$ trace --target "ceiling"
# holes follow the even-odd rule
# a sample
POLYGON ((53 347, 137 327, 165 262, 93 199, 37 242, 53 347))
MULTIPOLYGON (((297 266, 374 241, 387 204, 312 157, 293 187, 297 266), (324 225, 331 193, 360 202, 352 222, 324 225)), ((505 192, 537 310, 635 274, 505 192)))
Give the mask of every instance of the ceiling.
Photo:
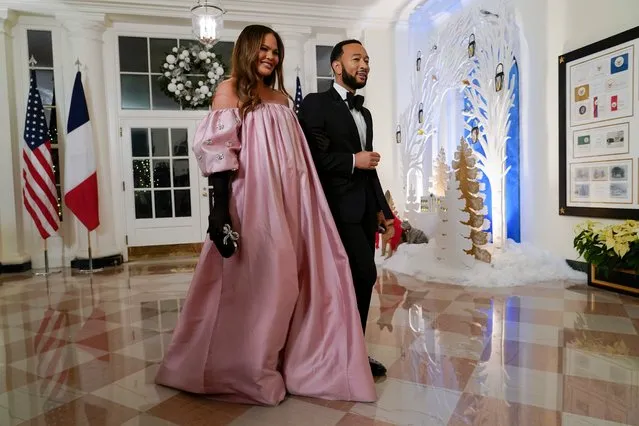
MULTIPOLYGON (((261 22, 273 24, 290 24, 306 26, 324 26, 348 28, 370 24, 387 23, 395 21, 405 9, 415 2, 421 2, 425 0, 222 0, 222 5, 227 11, 228 21, 247 22, 261 22)), ((189 18, 189 8, 196 4, 196 0, 0 0, 0 6, 23 12, 44 14, 59 13, 91 12, 112 15, 125 15, 149 18, 189 18)))

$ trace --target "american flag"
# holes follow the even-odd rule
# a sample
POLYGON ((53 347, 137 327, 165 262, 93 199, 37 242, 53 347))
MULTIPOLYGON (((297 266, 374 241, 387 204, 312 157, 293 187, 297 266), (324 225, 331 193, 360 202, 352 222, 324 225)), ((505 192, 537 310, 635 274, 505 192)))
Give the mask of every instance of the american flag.
POLYGON ((42 102, 37 87, 35 70, 30 70, 30 86, 25 120, 23 153, 23 168, 22 172, 24 181, 23 194, 24 204, 42 238, 46 239, 57 232, 59 227, 57 197, 51 151, 51 138, 47 125, 42 102))
POLYGON ((296 81, 296 94, 294 104, 294 110, 296 114, 300 111, 299 110, 301 103, 303 99, 301 84, 301 82, 299 76, 297 76, 296 81))

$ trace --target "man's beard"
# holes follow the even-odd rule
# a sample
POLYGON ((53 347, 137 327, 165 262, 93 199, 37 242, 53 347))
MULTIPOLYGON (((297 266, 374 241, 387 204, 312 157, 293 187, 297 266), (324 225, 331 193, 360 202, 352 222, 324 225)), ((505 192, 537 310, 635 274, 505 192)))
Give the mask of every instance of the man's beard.
POLYGON ((363 88, 366 84, 366 80, 362 83, 358 82, 355 75, 352 75, 347 72, 343 72, 342 77, 343 82, 344 84, 352 89, 357 90, 363 88))

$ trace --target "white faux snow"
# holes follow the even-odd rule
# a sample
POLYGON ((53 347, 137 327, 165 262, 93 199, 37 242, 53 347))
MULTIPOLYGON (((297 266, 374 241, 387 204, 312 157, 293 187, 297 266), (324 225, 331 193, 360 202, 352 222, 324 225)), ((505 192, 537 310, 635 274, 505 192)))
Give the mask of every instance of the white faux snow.
POLYGON ((401 244, 396 252, 389 259, 384 259, 377 250, 375 261, 380 268, 414 277, 421 280, 426 281, 476 287, 510 287, 543 283, 567 281, 585 285, 588 277, 585 273, 574 270, 561 258, 527 244, 519 244, 510 240, 503 251, 493 252, 492 265, 477 261, 472 268, 452 268, 441 261, 437 260, 438 251, 435 240, 431 240, 428 244, 401 244))

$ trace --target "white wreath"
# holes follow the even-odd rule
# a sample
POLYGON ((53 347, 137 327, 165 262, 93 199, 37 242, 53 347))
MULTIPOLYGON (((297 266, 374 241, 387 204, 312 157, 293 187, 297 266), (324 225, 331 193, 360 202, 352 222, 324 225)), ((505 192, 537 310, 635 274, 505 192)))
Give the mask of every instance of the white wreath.
POLYGON ((192 45, 188 48, 180 46, 172 48, 172 53, 167 54, 162 67, 163 74, 160 78, 160 85, 164 92, 185 108, 197 108, 209 104, 217 86, 224 75, 224 68, 214 53, 209 51, 207 47, 199 45, 192 45), (198 77, 196 85, 189 78, 198 77))

